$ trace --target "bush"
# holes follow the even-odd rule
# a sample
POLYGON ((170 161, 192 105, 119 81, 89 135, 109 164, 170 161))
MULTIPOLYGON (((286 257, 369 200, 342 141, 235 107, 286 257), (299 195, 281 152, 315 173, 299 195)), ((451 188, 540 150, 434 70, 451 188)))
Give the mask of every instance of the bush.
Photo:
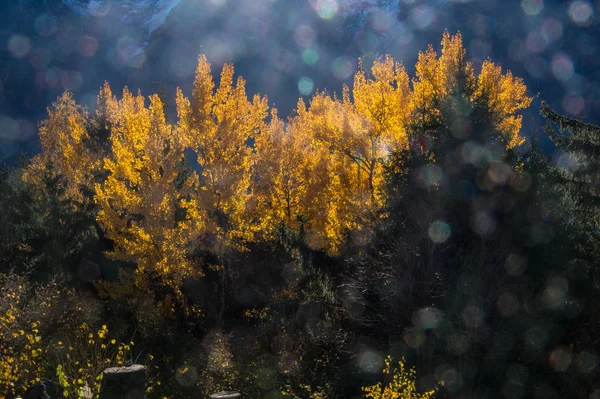
POLYGON ((362 388, 366 398, 377 399, 431 399, 437 393, 437 387, 429 391, 418 393, 416 387, 416 368, 407 369, 405 363, 404 357, 399 361, 397 366, 393 366, 391 355, 385 361, 385 367, 383 371, 385 381, 383 385, 381 382, 374 385, 362 388))
POLYGON ((0 274, 0 342, 2 342, 2 355, 0 359, 0 397, 11 398, 24 391, 29 386, 34 384, 47 375, 48 365, 48 347, 45 341, 49 328, 68 321, 70 316, 59 306, 52 305, 65 299, 70 294, 60 291, 55 281, 33 287, 24 277, 13 274, 8 275, 0 274))
POLYGON ((41 381, 49 381, 61 387, 64 398, 78 398, 98 393, 101 373, 107 367, 124 365, 131 357, 131 348, 134 342, 120 343, 114 338, 109 337, 107 325, 102 325, 96 332, 86 323, 80 297, 72 290, 60 289, 56 281, 33 285, 24 277, 13 274, 0 274, 0 340, 2 344, 0 360, 0 397, 10 399, 22 394, 31 386, 41 381))

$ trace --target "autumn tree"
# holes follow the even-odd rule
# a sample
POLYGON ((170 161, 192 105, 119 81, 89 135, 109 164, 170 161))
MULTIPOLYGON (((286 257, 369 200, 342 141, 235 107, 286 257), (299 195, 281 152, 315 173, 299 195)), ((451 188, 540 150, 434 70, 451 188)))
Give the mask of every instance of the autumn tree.
POLYGON ((252 103, 247 98, 244 79, 239 77, 234 85, 234 69, 232 64, 225 64, 222 69, 219 88, 215 91, 210 65, 206 57, 202 54, 198 61, 192 93, 191 102, 178 88, 176 101, 178 117, 177 131, 182 139, 184 147, 194 152, 199 173, 199 185, 195 198, 200 206, 207 214, 211 222, 211 228, 207 239, 208 247, 217 257, 218 265, 208 265, 220 272, 220 309, 217 323, 221 323, 225 309, 225 289, 230 271, 228 267, 228 254, 232 249, 243 250, 247 243, 254 240, 260 226, 256 219, 251 200, 253 193, 251 187, 252 149, 249 144, 263 126, 267 113, 267 99, 255 94, 252 103))
MULTIPOLYGON (((305 204, 302 214, 303 227, 321 242, 318 246, 334 254, 351 231, 367 228, 379 217, 386 201, 383 169, 390 167, 390 155, 413 147, 433 161, 451 146, 455 146, 471 138, 484 144, 489 141, 499 141, 506 150, 521 143, 523 139, 519 135, 521 118, 517 113, 532 102, 521 80, 513 77, 510 72, 503 74, 501 68, 489 61, 485 62, 478 76, 467 58, 460 33, 452 36, 447 31, 442 38, 440 57, 432 47, 420 54, 416 67, 416 77, 411 82, 403 66, 387 56, 377 58, 368 73, 360 64, 351 89, 344 87, 341 99, 321 92, 316 93, 307 106, 300 100, 296 113, 286 126, 274 125, 278 129, 268 129, 258 140, 257 151, 259 159, 264 160, 270 146, 286 145, 290 156, 285 161, 288 166, 278 171, 272 168, 263 171, 262 184, 272 184, 272 189, 277 192, 274 173, 289 183, 290 173, 298 173, 310 163, 312 172, 304 179, 294 178, 296 188, 302 186, 309 198, 291 200, 289 193, 280 194, 288 203, 278 208, 290 218, 290 204, 305 204), (300 142, 304 143, 302 155, 291 147, 300 142), (476 131, 479 137, 469 137, 476 131)), ((278 162, 270 160, 267 164, 274 165, 278 162)))
POLYGON ((466 60, 466 54, 460 33, 452 36, 446 31, 443 36, 441 44, 441 53, 440 57, 430 44, 426 52, 420 52, 418 58, 415 77, 412 81, 413 87, 413 95, 411 99, 411 108, 413 112, 409 126, 414 133, 427 133, 433 139, 440 139, 434 132, 441 126, 450 126, 453 118, 464 116, 470 112, 470 101, 475 89, 475 78, 472 64, 466 60))
POLYGON ((96 201, 101 209, 96 217, 114 244, 114 250, 109 253, 112 258, 136 264, 135 281, 138 287, 150 289, 154 283, 170 289, 176 299, 182 300, 181 285, 184 279, 202 275, 202 269, 190 255, 199 243, 207 219, 195 196, 197 175, 185 173, 183 161, 183 147, 173 127, 165 121, 162 101, 156 95, 150 96, 150 106, 146 108, 142 94, 135 96, 125 89, 116 114, 110 113, 112 123, 110 132, 111 156, 104 159, 104 168, 109 174, 104 182, 96 185, 96 201))
POLYGON ((276 112, 272 113, 271 121, 256 138, 255 153, 256 164, 255 169, 256 176, 253 183, 257 213, 262 224, 262 229, 268 238, 279 228, 287 229, 301 239, 306 240, 315 248, 324 249, 330 244, 334 246, 338 245, 344 240, 339 227, 341 215, 350 221, 351 215, 349 208, 340 209, 344 204, 338 200, 343 192, 349 192, 354 187, 351 183, 342 188, 339 175, 343 170, 336 170, 330 150, 318 143, 309 127, 312 122, 312 118, 301 99, 298 104, 297 115, 289 120, 287 127, 279 119, 276 112))
MULTIPOLYGON (((78 270, 89 260, 103 251, 102 239, 103 231, 95 221, 97 208, 94 202, 94 185, 103 179, 102 159, 108 154, 107 139, 94 128, 98 124, 101 107, 91 116, 85 108, 77 104, 72 94, 65 91, 48 110, 48 117, 40 123, 41 152, 33 158, 23 171, 18 190, 22 198, 20 203, 19 248, 25 249, 14 252, 19 258, 35 268, 36 273, 47 278, 48 274, 68 270, 65 277, 76 282, 78 270)), ((107 83, 98 97, 98 103, 114 101, 107 83)))
POLYGON ((375 213, 382 205, 381 189, 382 165, 390 151, 406 147, 408 140, 406 128, 410 114, 410 101, 411 95, 408 76, 402 65, 396 62, 389 55, 375 60, 371 68, 371 76, 364 70, 361 63, 355 76, 352 91, 344 86, 342 101, 318 92, 311 101, 309 111, 311 119, 308 128, 312 130, 316 140, 333 152, 333 158, 337 155, 348 158, 352 166, 356 186, 353 191, 363 191, 366 197, 362 203, 370 212, 375 213))
POLYGON ((525 139, 519 135, 522 125, 522 116, 518 112, 530 106, 533 98, 526 95, 527 89, 521 78, 514 77, 510 71, 503 73, 501 67, 487 59, 482 66, 481 71, 477 79, 477 87, 472 99, 474 106, 484 108, 484 122, 490 123, 495 131, 495 137, 508 148, 513 148, 524 143, 525 139))
MULTIPOLYGON (((406 148, 408 143, 407 128, 411 109, 410 104, 411 94, 409 84, 409 78, 402 64, 395 62, 389 55, 375 60, 371 69, 372 77, 368 77, 361 65, 355 75, 354 80, 352 94, 355 112, 363 118, 366 123, 366 128, 362 135, 355 138, 355 144, 349 143, 354 152, 353 156, 361 166, 366 174, 368 188, 371 198, 372 206, 380 207, 382 203, 380 188, 381 188, 382 166, 387 160, 387 155, 392 151, 406 148)), ((346 94, 344 101, 347 105, 351 101, 346 94)))
POLYGON ((312 171, 304 185, 309 196, 303 201, 306 206, 303 216, 306 239, 311 242, 311 246, 336 253, 351 232, 368 226, 377 216, 383 205, 382 186, 382 168, 388 153, 407 144, 407 137, 404 125, 408 112, 407 106, 409 95, 408 78, 403 68, 389 57, 375 60, 372 79, 362 69, 356 74, 352 101, 348 87, 344 88, 342 99, 319 92, 312 98, 308 107, 300 100, 295 116, 289 121, 285 135, 289 141, 302 141, 305 155, 312 171))
POLYGON ((272 109, 270 122, 264 126, 255 143, 255 175, 253 186, 255 206, 260 216, 261 230, 265 238, 272 237, 277 228, 283 227, 296 231, 302 230, 308 214, 307 192, 313 172, 311 162, 311 147, 310 138, 304 137, 299 134, 291 134, 290 129, 286 131, 284 123, 279 117, 276 109, 272 109))
MULTIPOLYGON (((431 45, 426 52, 420 53, 416 68, 416 75, 412 82, 411 112, 407 128, 410 146, 393 154, 392 160, 385 165, 391 175, 388 205, 404 203, 406 214, 420 215, 412 221, 420 223, 425 235, 430 224, 439 219, 451 226, 486 225, 485 218, 495 209, 488 209, 491 204, 482 200, 480 204, 489 204, 472 209, 469 200, 505 190, 509 181, 516 173, 513 149, 525 140, 520 134, 522 117, 519 112, 531 104, 532 98, 527 96, 525 83, 489 60, 485 61, 478 75, 467 58, 460 33, 454 35, 444 32, 439 56, 431 45)), ((475 232, 478 237, 487 235, 482 232, 489 229, 469 226, 465 231, 475 232)))
MULTIPOLYGON (((536 208, 537 198, 531 201, 527 194, 530 175, 520 172, 508 153, 522 141, 520 112, 532 102, 523 83, 488 60, 478 73, 469 62, 460 36, 445 33, 441 45, 441 54, 431 47, 419 56, 409 96, 409 113, 404 124, 408 145, 391 151, 382 161, 385 172, 386 216, 368 250, 350 260, 341 284, 344 299, 351 298, 346 306, 349 321, 364 331, 379 331, 382 343, 404 339, 414 350, 415 362, 433 369, 442 364, 450 364, 461 374, 462 385, 449 395, 484 395, 502 388, 480 389, 501 381, 506 372, 505 368, 485 369, 491 357, 507 364, 518 360, 524 352, 520 346, 505 347, 496 337, 515 337, 524 323, 535 323, 515 315, 498 314, 498 304, 505 292, 518 292, 520 303, 532 301, 529 292, 539 292, 540 288, 515 288, 536 281, 530 270, 561 263, 563 258, 548 256, 550 245, 529 257, 535 244, 524 245, 529 235, 531 222, 528 218, 536 208), (455 333, 469 337, 457 357, 457 351, 448 348, 448 337, 455 333), (527 257, 529 271, 506 272, 507 268, 527 257), (470 324, 465 315, 475 307, 478 314, 478 323, 470 324), (493 65, 496 75, 491 81, 486 77, 493 65), (428 321, 439 319, 440 325, 433 327, 428 321)), ((385 395, 383 387, 375 387, 375 395, 385 395)))
MULTIPOLYGON (((97 97, 96 106, 92 120, 88 128, 90 139, 90 144, 96 151, 103 155, 102 159, 109 154, 111 149, 111 143, 109 138, 112 127, 117 123, 118 108, 119 104, 108 82, 105 82, 100 89, 97 97)), ((101 167, 101 175, 105 172, 101 167)))
POLYGON ((250 208, 252 152, 247 140, 253 139, 261 128, 267 115, 267 100, 255 94, 252 103, 248 100, 245 88, 245 81, 240 77, 233 84, 234 70, 232 64, 225 64, 221 73, 219 88, 215 91, 209 63, 204 55, 199 58, 193 89, 191 101, 183 95, 182 90, 177 91, 178 133, 182 138, 185 147, 193 150, 196 156, 200 174, 200 184, 198 199, 200 206, 207 211, 214 223, 215 232, 221 247, 241 245, 254 237, 257 226, 252 220, 250 208))
POLYGON ((61 198, 71 200, 74 205, 82 205, 91 199, 83 193, 91 192, 94 182, 94 172, 100 169, 100 159, 94 148, 88 144, 90 138, 87 128, 90 122, 88 112, 74 101, 73 95, 69 92, 64 92, 48 110, 48 118, 41 122, 39 130, 42 151, 32 159, 31 163, 24 174, 24 179, 33 184, 43 193, 44 188, 42 177, 49 174, 53 177, 64 178, 66 186, 61 198))
MULTIPOLYGON (((200 56, 190 98, 176 91, 177 120, 167 121, 163 94, 145 98, 125 90, 118 100, 107 83, 101 88, 95 111, 89 113, 66 92, 49 110, 48 119, 41 124, 42 151, 24 173, 40 200, 32 206, 27 189, 14 184, 20 174, 1 173, 0 221, 23 220, 30 226, 1 226, 0 259, 14 266, 45 264, 82 261, 81 231, 70 227, 76 222, 106 238, 91 243, 97 252, 98 276, 115 265, 120 271, 118 282, 96 279, 94 286, 101 297, 120 300, 109 304, 111 312, 126 301, 139 330, 148 341, 160 342, 160 367, 181 376, 162 386, 203 379, 190 365, 205 366, 203 353, 237 376, 268 375, 268 383, 248 388, 260 395, 285 380, 308 395, 350 397, 364 383, 336 372, 356 360, 351 356, 365 333, 372 334, 374 347, 384 348, 391 342, 406 342, 416 362, 451 378, 453 395, 480 396, 504 389, 507 372, 500 366, 520 363, 526 342, 505 339, 563 323, 585 315, 590 327, 578 334, 578 343, 595 348, 596 340, 586 341, 596 327, 597 312, 573 292, 588 284, 587 279, 562 284, 568 275, 584 275, 570 257, 576 252, 589 270, 597 263, 594 218, 573 220, 557 197, 563 187, 549 190, 533 178, 533 170, 521 169, 508 154, 522 142, 520 112, 532 102, 522 81, 488 60, 477 71, 469 62, 460 34, 444 33, 438 52, 432 46, 419 55, 414 78, 390 56, 377 57, 370 67, 360 63, 351 86, 343 88, 341 96, 319 91, 307 102, 300 100, 291 118, 282 118, 259 94, 249 100, 243 78, 235 79, 233 65, 225 64, 216 85, 207 58, 200 56), (195 339, 215 325, 231 327, 233 347, 195 339), (239 370, 230 367, 231 355, 248 361, 239 370), (313 269, 297 268, 306 258, 313 269), (229 315, 245 314, 243 324, 229 315), (88 219, 73 217, 84 208, 88 219), (206 318, 197 318, 201 301, 206 318), (98 254, 105 249, 112 263, 98 254)), ((578 209, 596 217, 595 130, 546 111, 551 122, 576 129, 559 140, 568 156, 558 158, 567 165, 562 182, 578 209)), ((374 397, 416 396, 415 381, 402 369, 395 373, 388 361, 389 385, 371 385, 364 393, 374 397)), ((532 387, 549 375, 557 357, 538 347, 530 360, 532 387)), ((544 346, 550 350, 563 343, 560 334, 548 334, 544 346)), ((577 355, 577 366, 583 358, 593 366, 593 357, 577 355)))
POLYGON ((526 95, 526 87, 520 78, 516 78, 509 72, 503 73, 502 68, 488 59, 484 62, 478 75, 474 71, 472 64, 467 60, 461 34, 451 35, 446 31, 443 36, 441 44, 442 49, 439 57, 431 45, 427 51, 419 54, 413 86, 411 129, 419 139, 430 143, 424 146, 424 141, 420 142, 423 150, 428 151, 432 141, 465 140, 471 139, 486 140, 493 137, 502 142, 506 149, 521 145, 524 139, 519 136, 522 120, 518 112, 526 108, 531 104, 532 98, 526 95), (488 125, 487 133, 488 137, 471 138, 473 125, 488 125), (427 133, 425 137, 418 133, 427 133))

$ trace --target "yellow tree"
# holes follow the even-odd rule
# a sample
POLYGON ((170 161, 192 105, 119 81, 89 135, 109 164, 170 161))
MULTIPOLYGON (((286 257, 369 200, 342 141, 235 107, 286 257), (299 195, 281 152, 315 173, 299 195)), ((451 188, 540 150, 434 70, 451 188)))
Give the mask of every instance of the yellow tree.
POLYGON ((185 146, 194 150, 200 169, 200 181, 199 202, 214 220, 216 233, 221 240, 220 245, 237 245, 253 239, 257 229, 250 216, 252 150, 248 144, 248 140, 254 138, 261 128, 268 113, 267 99, 256 95, 251 103, 247 98, 244 81, 240 76, 234 86, 233 82, 234 70, 232 64, 225 64, 222 71, 219 88, 215 91, 208 60, 203 54, 198 61, 191 102, 178 89, 177 96, 177 107, 179 119, 178 131, 185 141, 185 146))
POLYGON ((397 366, 393 365, 391 355, 385 359, 385 366, 383 370, 383 374, 386 380, 382 385, 381 381, 374 385, 362 387, 365 398, 378 399, 432 399, 439 390, 439 385, 443 385, 443 381, 438 384, 435 388, 425 392, 419 393, 417 389, 417 375, 415 367, 408 369, 404 359, 400 360, 397 366))
POLYGON ((411 107, 414 112, 411 119, 411 125, 415 126, 419 126, 421 132, 429 131, 432 128, 439 126, 442 122, 442 118, 440 109, 441 97, 441 87, 438 70, 437 54, 431 45, 425 53, 421 52, 419 54, 417 63, 415 67, 416 75, 412 80, 413 88, 413 93, 411 107))
POLYGON ((255 161, 253 187, 255 207, 263 235, 269 237, 276 227, 285 227, 299 232, 307 215, 307 188, 313 172, 311 168, 310 159, 311 143, 310 138, 299 134, 293 134, 285 130, 285 125, 279 117, 276 109, 271 109, 271 122, 264 125, 264 130, 257 136, 255 144, 255 161))
POLYGON ((513 148, 525 140, 519 136, 522 119, 517 113, 531 105, 532 98, 526 95, 526 87, 521 79, 514 78, 510 72, 503 74, 501 68, 488 59, 482 66, 481 72, 477 76, 471 63, 467 61, 461 34, 451 35, 445 31, 441 44, 442 49, 439 57, 431 45, 425 53, 420 53, 416 68, 416 76, 413 80, 413 84, 411 133, 425 133, 434 139, 439 137, 439 129, 451 130, 458 139, 466 139, 467 135, 463 130, 456 131, 454 124, 459 123, 461 118, 469 119, 474 123, 487 124, 499 134, 507 148, 513 148))
POLYGON ((353 165, 357 189, 367 193, 369 211, 375 212, 381 205, 381 192, 382 166, 385 162, 390 151, 405 148, 408 142, 406 126, 410 115, 410 104, 411 94, 408 75, 401 64, 397 63, 389 56, 377 58, 371 69, 372 76, 368 75, 361 66, 355 75, 351 100, 349 88, 344 87, 343 102, 319 92, 312 100, 309 111, 312 117, 311 127, 315 132, 315 137, 326 146, 335 152, 349 158, 353 165))
MULTIPOLYGON (((335 211, 341 208, 339 200, 336 196, 350 187, 340 187, 339 179, 336 187, 332 187, 334 175, 331 170, 334 166, 331 152, 317 141, 314 136, 314 129, 310 128, 311 117, 301 99, 298 104, 297 114, 285 127, 274 109, 270 122, 256 139, 255 152, 256 163, 253 187, 255 194, 257 217, 261 222, 261 228, 269 237, 278 228, 284 227, 307 240, 312 246, 322 249, 330 249, 343 242, 342 231, 339 227, 341 214, 335 211)), ((346 212, 344 216, 349 219, 350 215, 346 212)))
POLYGON ((210 233, 215 238, 209 248, 218 256, 220 264, 215 268, 220 270, 221 286, 220 309, 218 323, 222 320, 225 307, 225 288, 228 273, 226 252, 232 248, 244 249, 246 243, 255 239, 260 225, 256 222, 251 200, 253 195, 251 188, 252 150, 249 143, 263 127, 268 111, 267 99, 255 94, 252 103, 248 100, 245 88, 245 81, 240 77, 233 84, 234 70, 232 64, 225 64, 221 73, 219 88, 215 91, 209 62, 205 56, 201 55, 198 62, 192 93, 192 101, 186 98, 179 88, 177 92, 178 132, 184 142, 185 147, 193 150, 196 156, 200 175, 198 192, 196 197, 200 206, 212 221, 210 233))
POLYGON ((105 82, 101 88, 97 97, 96 108, 93 119, 89 128, 91 143, 94 147, 98 151, 105 155, 102 158, 110 152, 110 144, 109 137, 112 126, 117 123, 118 109, 118 102, 116 98, 113 94, 112 90, 108 82, 105 82))
POLYGON ((410 95, 409 78, 402 66, 388 56, 376 59, 372 67, 372 76, 367 74, 361 66, 355 76, 352 92, 344 86, 342 100, 319 91, 313 98, 307 111, 303 102, 299 103, 297 115, 291 119, 288 128, 290 137, 305 137, 315 149, 310 154, 315 175, 310 181, 308 193, 314 194, 305 202, 309 204, 307 216, 311 222, 307 239, 312 239, 317 247, 326 248, 333 253, 337 251, 349 232, 365 227, 371 223, 383 205, 383 167, 390 152, 406 147, 408 141, 406 126, 410 111, 410 95))
MULTIPOLYGON (((375 144, 379 141, 383 141, 390 145, 394 144, 398 146, 406 145, 406 126, 410 112, 410 93, 409 78, 402 64, 395 62, 390 55, 375 59, 371 69, 372 76, 368 76, 367 72, 363 69, 361 63, 354 77, 352 95, 356 112, 367 119, 369 145, 375 144)), ((350 100, 346 95, 343 101, 347 104, 350 100)))
MULTIPOLYGON (((382 171, 382 165, 387 161, 387 157, 390 152, 406 148, 408 140, 406 128, 410 114, 410 106, 411 94, 408 75, 402 65, 395 62, 390 55, 376 59, 371 69, 372 77, 369 77, 361 66, 355 74, 352 93, 354 104, 354 112, 367 124, 361 129, 355 129, 356 135, 342 144, 347 147, 346 151, 366 173, 367 185, 371 199, 371 207, 375 210, 381 207, 382 203, 381 193, 382 171)), ((350 106, 350 100, 345 96, 344 103, 350 106)))
POLYGON ((39 132, 42 151, 33 158, 29 166, 24 172, 24 179, 38 187, 40 195, 45 195, 44 178, 49 177, 63 177, 65 188, 61 200, 70 200, 74 206, 81 206, 90 199, 84 194, 86 190, 92 190, 94 182, 94 172, 101 168, 100 159, 94 148, 89 145, 89 135, 87 129, 90 121, 87 111, 77 104, 70 92, 64 92, 48 110, 48 118, 40 123, 39 132))
POLYGON ((109 255, 115 259, 136 263, 135 281, 139 287, 146 287, 152 279, 171 289, 177 299, 182 299, 181 284, 185 278, 201 276, 202 270, 189 255, 198 243, 205 225, 205 218, 194 195, 197 178, 195 174, 185 174, 183 162, 183 147, 174 129, 165 120, 163 104, 157 95, 151 96, 148 109, 144 104, 144 97, 140 95, 134 96, 125 88, 110 132, 111 156, 104 159, 104 168, 109 173, 104 183, 96 185, 96 201, 100 208, 97 219, 105 231, 108 238, 114 242, 114 249, 109 255))
POLYGON ((442 97, 447 96, 464 96, 468 98, 473 92, 475 88, 475 78, 474 69, 471 63, 467 61, 466 52, 463 45, 462 36, 460 32, 454 35, 450 35, 449 31, 445 31, 442 38, 441 45, 441 54, 438 62, 439 74, 440 93, 442 97))
POLYGON ((307 241, 312 247, 326 250, 332 253, 337 252, 346 235, 354 226, 356 214, 355 210, 366 196, 366 189, 360 190, 354 167, 357 163, 341 151, 333 137, 327 141, 322 140, 328 134, 339 138, 343 137, 343 130, 349 130, 343 103, 322 93, 318 93, 312 100, 308 110, 303 101, 299 101, 296 115, 289 121, 287 131, 290 141, 301 143, 307 170, 303 183, 304 189, 302 227, 307 241))
POLYGON ((466 60, 466 51, 463 46, 461 33, 452 36, 446 31, 443 36, 441 44, 441 53, 439 57, 431 45, 425 53, 420 52, 416 66, 416 76, 413 80, 413 87, 412 108, 414 112, 412 123, 413 129, 421 133, 426 132, 430 134, 438 128, 446 124, 458 113, 463 113, 468 111, 465 106, 469 101, 475 87, 474 69, 471 63, 466 60))
POLYGON ((522 144, 525 139, 519 135, 522 124, 522 116, 517 112, 530 106, 533 98, 526 96, 527 89, 522 79, 513 77, 512 72, 502 73, 502 68, 487 59, 483 64, 477 80, 477 88, 472 97, 475 104, 486 109, 486 122, 491 123, 499 134, 500 138, 509 149, 522 144))

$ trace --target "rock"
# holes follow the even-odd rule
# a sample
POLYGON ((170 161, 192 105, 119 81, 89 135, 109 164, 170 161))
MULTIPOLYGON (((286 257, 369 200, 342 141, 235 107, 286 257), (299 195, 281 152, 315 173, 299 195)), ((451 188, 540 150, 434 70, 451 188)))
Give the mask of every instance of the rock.
POLYGON ((28 388, 23 397, 23 399, 50 399, 50 398, 46 391, 46 387, 44 383, 40 381, 40 383, 34 385, 29 388, 28 388))
POLYGON ((146 391, 146 367, 141 365, 134 364, 126 367, 114 367, 104 370, 101 385, 99 399, 144 399, 146 391))
POLYGON ((241 398, 241 394, 237 392, 233 391, 224 391, 210 395, 210 399, 237 399, 241 398))

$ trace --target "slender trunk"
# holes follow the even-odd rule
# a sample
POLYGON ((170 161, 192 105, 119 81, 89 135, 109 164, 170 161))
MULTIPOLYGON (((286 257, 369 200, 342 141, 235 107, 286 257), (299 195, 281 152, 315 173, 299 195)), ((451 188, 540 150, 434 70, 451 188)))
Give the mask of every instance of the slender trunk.
POLYGON ((221 328, 223 323, 226 299, 225 296, 226 274, 226 269, 227 267, 226 262, 223 257, 218 257, 221 261, 221 265, 222 267, 220 273, 221 277, 220 286, 220 305, 218 318, 216 324, 217 328, 221 328))
POLYGON ((371 210, 375 210, 376 205, 374 189, 374 181, 373 183, 374 178, 375 166, 375 162, 373 161, 370 166, 369 169, 369 173, 368 182, 370 194, 371 206, 371 210))

